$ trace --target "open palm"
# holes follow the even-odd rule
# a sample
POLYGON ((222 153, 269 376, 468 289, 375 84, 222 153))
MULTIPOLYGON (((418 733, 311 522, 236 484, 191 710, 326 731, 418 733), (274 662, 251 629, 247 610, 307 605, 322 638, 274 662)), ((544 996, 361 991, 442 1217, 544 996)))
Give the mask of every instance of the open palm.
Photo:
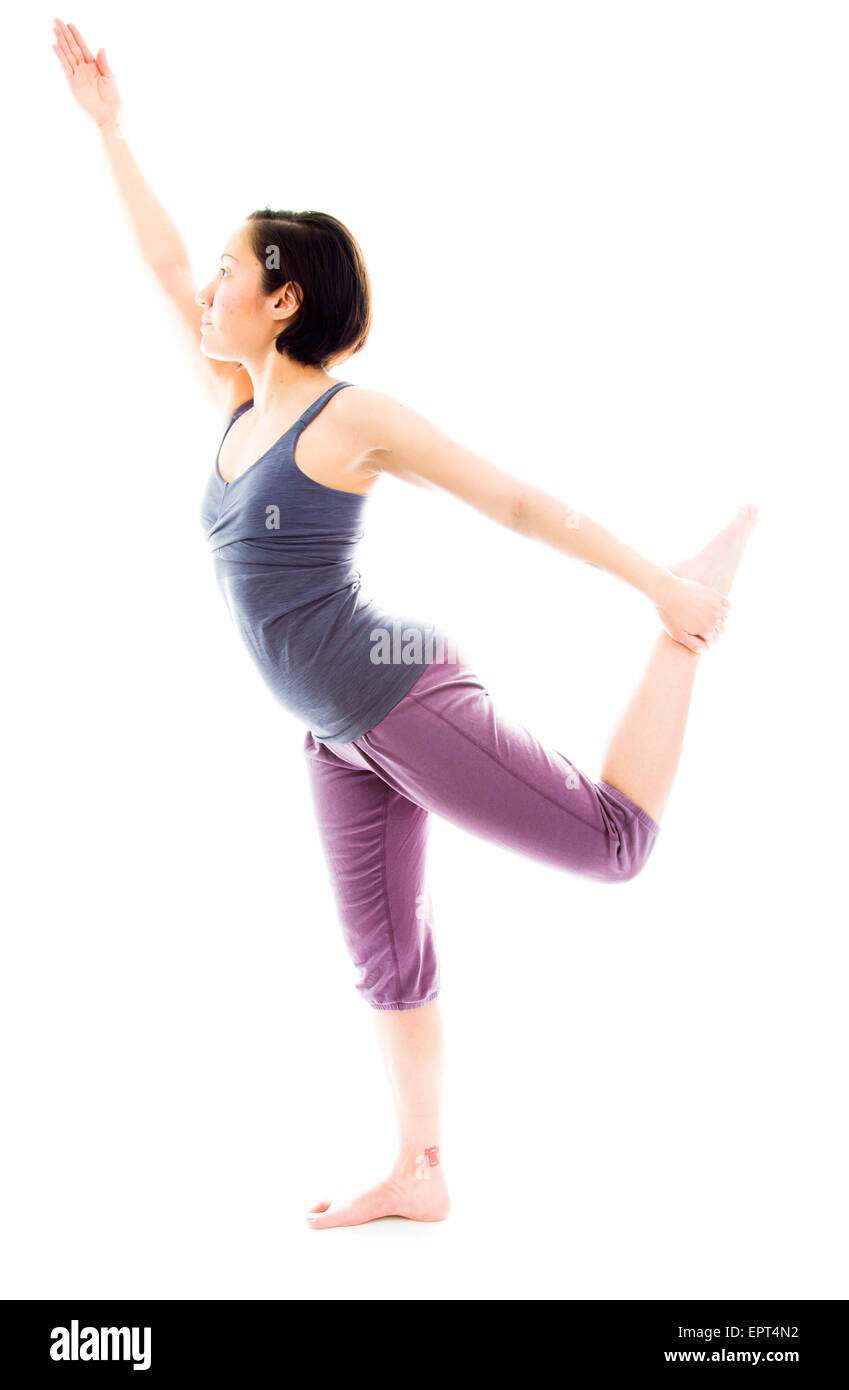
POLYGON ((62 64, 71 91, 78 104, 100 125, 114 119, 121 103, 116 79, 106 59, 104 48, 94 58, 75 25, 67 25, 57 18, 54 22, 54 33, 58 42, 52 46, 62 64))

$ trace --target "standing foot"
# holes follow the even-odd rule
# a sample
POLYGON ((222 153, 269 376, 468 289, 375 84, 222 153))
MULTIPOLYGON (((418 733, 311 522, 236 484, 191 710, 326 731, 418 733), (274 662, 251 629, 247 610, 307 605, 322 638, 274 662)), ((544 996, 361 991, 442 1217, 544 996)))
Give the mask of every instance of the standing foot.
POLYGON ((419 1177, 409 1171, 409 1164, 405 1164, 403 1173, 395 1170, 388 1178, 358 1196, 339 1202, 319 1202, 307 1215, 308 1225, 313 1229, 322 1229, 363 1224, 386 1216, 397 1216, 417 1221, 430 1222, 441 1221, 449 1215, 450 1201, 441 1166, 423 1169, 427 1177, 419 1177))

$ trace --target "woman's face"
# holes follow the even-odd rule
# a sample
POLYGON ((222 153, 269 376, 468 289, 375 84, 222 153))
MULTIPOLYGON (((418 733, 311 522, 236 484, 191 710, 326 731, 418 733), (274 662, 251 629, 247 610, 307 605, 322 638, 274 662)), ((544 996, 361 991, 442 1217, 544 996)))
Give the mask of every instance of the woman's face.
POLYGON ((218 360, 248 362, 260 360, 274 346, 274 341, 299 306, 290 284, 278 289, 268 296, 263 296, 260 289, 262 265, 253 253, 246 231, 240 227, 228 240, 219 259, 219 267, 212 281, 197 292, 195 299, 203 311, 202 318, 208 326, 201 326, 200 346, 205 355, 218 360))

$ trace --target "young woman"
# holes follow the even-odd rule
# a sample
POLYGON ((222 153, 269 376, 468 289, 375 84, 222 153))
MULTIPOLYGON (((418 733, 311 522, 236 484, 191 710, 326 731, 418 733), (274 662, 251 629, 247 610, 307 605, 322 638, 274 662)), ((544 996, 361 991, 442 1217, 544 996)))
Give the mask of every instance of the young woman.
POLYGON ((305 745, 316 813, 346 943, 359 972, 357 987, 374 1012, 398 1114, 399 1150, 386 1180, 349 1202, 319 1202, 306 1217, 315 1229, 354 1224, 393 1214, 428 1222, 446 1217, 449 1201, 439 1152, 442 1037, 438 1007, 439 975, 425 872, 426 835, 431 811, 523 854, 608 883, 636 876, 652 850, 678 762, 695 676, 702 655, 721 630, 729 607, 726 596, 757 515, 747 506, 697 556, 669 567, 653 565, 588 517, 473 454, 398 401, 328 374, 328 367, 354 355, 366 342, 371 320, 370 284, 359 246, 344 225, 326 213, 262 210, 252 213, 225 242, 214 278, 196 293, 183 240, 144 181, 118 126, 119 94, 103 49, 93 59, 78 30, 57 20, 55 49, 75 98, 96 124, 142 252, 179 312, 196 360, 227 424, 203 500, 202 516, 223 594, 259 669, 281 701, 306 724, 305 745), (499 712, 468 663, 433 626, 387 615, 362 593, 354 561, 368 495, 385 472, 415 484, 444 489, 503 525, 614 574, 646 595, 657 608, 661 627, 643 679, 615 731, 598 782, 499 712))

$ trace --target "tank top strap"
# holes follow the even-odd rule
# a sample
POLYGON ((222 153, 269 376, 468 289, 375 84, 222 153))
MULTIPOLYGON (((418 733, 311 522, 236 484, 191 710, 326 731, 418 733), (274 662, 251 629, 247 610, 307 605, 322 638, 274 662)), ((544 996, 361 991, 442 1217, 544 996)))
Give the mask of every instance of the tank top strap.
POLYGON ((322 409, 334 394, 345 387, 354 385, 352 382, 340 381, 333 385, 307 408, 301 415, 293 428, 293 433, 298 433, 309 424, 322 409))
POLYGON ((231 416, 227 426, 228 430, 238 417, 253 405, 253 396, 240 404, 236 409, 231 416))
POLYGON ((243 402, 234 410, 226 424, 222 435, 216 460, 216 472, 217 470, 218 458, 225 438, 236 419, 253 405, 253 397, 243 402))

